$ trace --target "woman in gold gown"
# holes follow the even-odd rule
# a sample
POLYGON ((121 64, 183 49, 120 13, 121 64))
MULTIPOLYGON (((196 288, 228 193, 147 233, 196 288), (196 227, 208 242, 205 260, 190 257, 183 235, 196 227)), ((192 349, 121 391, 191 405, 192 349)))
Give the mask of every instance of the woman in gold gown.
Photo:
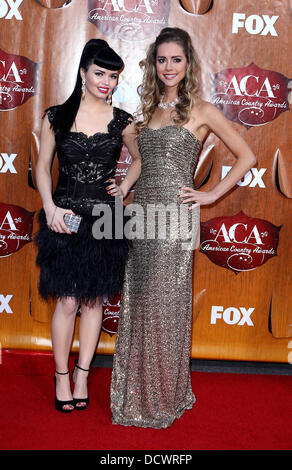
POLYGON ((142 160, 142 171, 135 190, 135 220, 139 226, 139 236, 134 240, 126 270, 114 360, 111 387, 111 400, 112 422, 116 424, 158 428, 166 428, 187 409, 191 409, 196 400, 192 390, 190 376, 190 354, 192 307, 192 273, 193 251, 196 246, 199 230, 199 206, 213 203, 231 189, 255 163, 255 158, 250 148, 218 109, 198 97, 199 81, 199 65, 188 33, 178 28, 164 28, 150 47, 145 58, 141 100, 143 120, 137 122, 138 142, 142 160), (197 191, 193 189, 193 177, 203 142, 212 130, 237 157, 237 161, 226 177, 210 191, 197 191))

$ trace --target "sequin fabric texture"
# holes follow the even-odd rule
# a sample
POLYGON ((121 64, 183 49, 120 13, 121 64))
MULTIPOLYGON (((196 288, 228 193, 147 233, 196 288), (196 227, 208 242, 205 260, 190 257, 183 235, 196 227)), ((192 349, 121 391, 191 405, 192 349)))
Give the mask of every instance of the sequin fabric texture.
MULTIPOLYGON (((108 126, 107 132, 96 132, 93 136, 88 136, 82 132, 70 131, 66 137, 56 134, 56 147, 59 164, 59 175, 57 185, 53 195, 55 203, 61 207, 70 208, 77 213, 91 215, 93 206, 99 202, 106 202, 111 204, 113 198, 106 192, 106 184, 109 178, 115 178, 116 165, 119 158, 123 143, 122 132, 127 125, 132 121, 132 116, 120 108, 113 107, 113 117, 108 126)), ((51 123, 58 107, 54 106, 49 109, 47 115, 51 123)))
MULTIPOLYGON (((191 388, 190 373, 190 352, 192 309, 192 265, 195 245, 190 240, 196 240, 199 232, 199 206, 192 211, 188 211, 188 226, 191 230, 189 240, 171 237, 170 225, 173 215, 166 217, 166 238, 157 238, 158 230, 155 231, 155 238, 146 238, 147 229, 144 230, 144 238, 134 240, 127 266, 122 297, 119 324, 115 350, 111 387, 111 400, 112 422, 120 425, 159 428, 166 428, 187 409, 191 409, 196 400, 191 388)), ((145 210, 142 216, 147 223, 147 208, 152 204, 156 204, 176 206, 178 210, 182 205, 178 197, 180 186, 193 187, 193 174, 196 167, 202 143, 187 129, 176 126, 168 126, 160 129, 144 128, 139 138, 139 146, 142 158, 142 173, 136 185, 135 202, 145 210)))

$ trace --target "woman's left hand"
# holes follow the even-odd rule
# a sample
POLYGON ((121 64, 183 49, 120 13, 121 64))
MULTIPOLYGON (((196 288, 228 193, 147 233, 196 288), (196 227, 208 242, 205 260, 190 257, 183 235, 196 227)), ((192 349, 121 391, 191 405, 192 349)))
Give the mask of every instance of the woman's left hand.
POLYGON ((123 192, 120 187, 120 186, 116 184, 115 179, 110 179, 109 178, 108 183, 110 183, 106 188, 107 192, 112 196, 119 196, 123 198, 124 196, 123 192))
POLYGON ((186 187, 181 187, 179 196, 181 200, 182 203, 189 203, 193 204, 189 207, 190 211, 192 209, 193 205, 197 204, 202 205, 208 205, 214 203, 217 199, 215 195, 212 191, 199 191, 192 189, 194 188, 186 187))

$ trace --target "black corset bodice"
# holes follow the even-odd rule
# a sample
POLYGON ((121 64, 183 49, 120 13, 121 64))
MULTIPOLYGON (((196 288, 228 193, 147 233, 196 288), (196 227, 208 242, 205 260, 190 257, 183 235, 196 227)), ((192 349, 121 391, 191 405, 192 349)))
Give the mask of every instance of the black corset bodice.
MULTIPOLYGON (((108 125, 108 132, 104 133, 98 132, 91 136, 88 136, 81 132, 69 132, 65 137, 57 133, 55 137, 57 154, 59 163, 59 176, 56 188, 54 192, 53 198, 57 206, 65 208, 70 208, 77 213, 86 213, 91 214, 93 205, 99 202, 107 202, 112 203, 114 198, 108 194, 106 188, 108 179, 114 178, 117 162, 119 158, 123 143, 122 132, 127 125, 132 121, 132 116, 123 110, 113 107, 113 118, 108 125)), ((51 123, 58 107, 52 107, 46 112, 51 123)))

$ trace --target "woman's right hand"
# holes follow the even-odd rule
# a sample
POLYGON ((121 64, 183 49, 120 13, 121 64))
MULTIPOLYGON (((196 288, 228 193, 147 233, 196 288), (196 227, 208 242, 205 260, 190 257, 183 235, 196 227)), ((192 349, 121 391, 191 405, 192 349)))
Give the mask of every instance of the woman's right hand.
POLYGON ((53 231, 60 233, 66 233, 70 235, 72 233, 66 225, 64 219, 64 215, 68 213, 71 214, 75 215, 73 211, 69 209, 64 209, 54 205, 46 209, 44 208, 45 211, 48 228, 52 230, 53 231))

